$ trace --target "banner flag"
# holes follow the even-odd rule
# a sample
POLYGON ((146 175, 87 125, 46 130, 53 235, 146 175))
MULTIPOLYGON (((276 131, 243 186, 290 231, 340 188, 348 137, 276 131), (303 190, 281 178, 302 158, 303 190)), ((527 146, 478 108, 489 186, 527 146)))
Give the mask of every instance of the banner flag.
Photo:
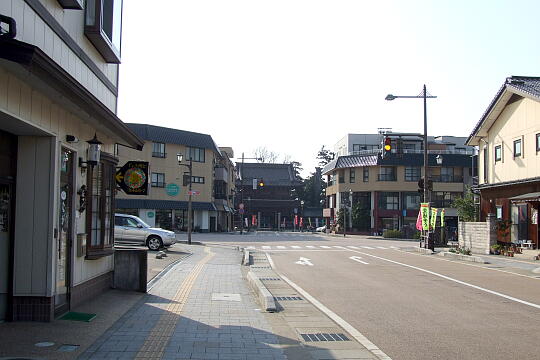
POLYGON ((422 229, 425 230, 429 230, 429 203, 421 203, 421 207, 420 209, 422 216, 422 229))
POLYGON ((430 227, 432 230, 434 229, 436 225, 436 221, 438 212, 438 209, 436 208, 431 208, 431 216, 430 227))
POLYGON ((441 209, 441 227, 444 227, 444 223, 445 209, 443 209, 445 208, 441 209))
POLYGON ((423 229, 422 226, 422 215, 421 210, 419 210, 417 218, 416 227, 416 229, 421 231, 423 229))

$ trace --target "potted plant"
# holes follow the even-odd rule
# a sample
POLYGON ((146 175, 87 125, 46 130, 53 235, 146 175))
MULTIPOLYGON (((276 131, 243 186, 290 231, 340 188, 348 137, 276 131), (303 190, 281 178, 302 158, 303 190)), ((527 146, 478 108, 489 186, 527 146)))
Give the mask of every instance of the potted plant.
POLYGON ((491 249, 493 254, 495 255, 499 255, 501 252, 501 250, 502 246, 498 244, 496 244, 491 247, 491 249))
POLYGON ((510 232, 511 224, 512 226, 512 221, 510 220, 501 220, 497 221, 497 234, 500 240, 506 240, 510 232))

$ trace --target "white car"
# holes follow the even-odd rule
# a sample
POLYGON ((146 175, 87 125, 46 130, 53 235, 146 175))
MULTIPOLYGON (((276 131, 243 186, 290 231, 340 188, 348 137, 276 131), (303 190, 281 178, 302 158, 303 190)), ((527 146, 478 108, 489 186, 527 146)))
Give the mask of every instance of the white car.
POLYGON ((158 250, 164 246, 168 247, 176 243, 176 236, 174 232, 160 228, 155 228, 151 227, 142 220, 136 216, 124 214, 115 214, 115 229, 114 236, 115 244, 140 245, 146 246, 151 250, 158 250))
POLYGON ((316 232, 326 232, 326 225, 324 225, 316 228, 316 232))

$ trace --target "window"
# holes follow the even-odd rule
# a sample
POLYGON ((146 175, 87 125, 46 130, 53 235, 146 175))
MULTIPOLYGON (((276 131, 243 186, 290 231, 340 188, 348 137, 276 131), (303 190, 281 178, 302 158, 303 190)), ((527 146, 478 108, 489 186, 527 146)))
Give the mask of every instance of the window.
POLYGON ((352 167, 349 171, 349 182, 351 183, 355 183, 355 169, 352 169, 352 167))
POLYGON ((193 162, 205 162, 205 149, 203 148, 192 147, 188 147, 188 159, 190 159, 191 158, 193 162))
POLYGON ((421 175, 421 168, 419 167, 405 167, 405 181, 417 181, 420 179, 421 175))
POLYGON ((340 170, 339 173, 339 183, 345 183, 345 172, 344 170, 340 170))
POLYGON ((496 147, 495 145, 495 155, 494 153, 495 162, 501 161, 502 157, 502 149, 501 145, 497 145, 496 147))
POLYGON ((520 139, 513 141, 513 147, 514 157, 520 157, 522 154, 522 144, 521 139, 520 139))
POLYGON ((154 142, 153 144, 152 153, 152 157, 163 158, 167 157, 166 156, 165 149, 165 145, 164 143, 154 142))
POLYGON ((403 200, 403 209, 412 210, 416 210, 420 208, 420 194, 416 193, 404 193, 403 200))
POLYGON ((369 169, 368 167, 364 167, 363 170, 363 182, 369 182, 369 169))
POLYGON ((87 250, 86 259, 95 259, 113 254, 112 245, 114 237, 114 196, 116 187, 115 178, 115 167, 118 161, 112 155, 102 152, 100 161, 95 167, 88 167, 87 174, 87 181, 88 203, 86 213, 87 250))
POLYGON ((434 207, 439 208, 450 208, 453 202, 457 197, 461 197, 462 195, 461 193, 447 192, 433 192, 432 195, 432 202, 434 207))
POLYGON ((328 175, 328 186, 331 186, 336 184, 336 179, 335 181, 336 176, 335 173, 331 173, 333 174, 328 175))
POLYGON ((106 62, 120 64, 120 52, 122 20, 122 0, 86 0, 85 26, 84 33, 103 57, 106 62))
POLYGON ((536 151, 539 152, 540 152, 540 133, 538 134, 536 134, 536 151))
POLYGON ((399 210, 399 193, 397 192, 382 192, 380 193, 379 202, 379 208, 385 210, 399 210))
POLYGON ((379 169, 379 175, 378 180, 381 181, 395 181, 397 180, 396 175, 396 168, 392 166, 381 166, 379 169))
POLYGON ((498 220, 502 220, 503 214, 503 210, 502 206, 498 205, 496 207, 496 217, 498 220))
POLYGON ((222 180, 215 180, 214 183, 214 198, 217 199, 227 199, 226 193, 227 189, 227 184, 222 180))
POLYGON ((203 184, 205 183, 205 178, 203 177, 196 176, 192 176, 192 183, 196 183, 203 184))
POLYGON ((487 146, 485 146, 483 152, 483 181, 484 183, 488 183, 488 155, 487 146))
POLYGON ((151 173, 151 186, 154 187, 158 187, 162 188, 165 187, 165 174, 163 173, 151 173))
POLYGON ((440 181, 443 182, 454 182, 454 168, 450 167, 442 167, 441 170, 440 181))

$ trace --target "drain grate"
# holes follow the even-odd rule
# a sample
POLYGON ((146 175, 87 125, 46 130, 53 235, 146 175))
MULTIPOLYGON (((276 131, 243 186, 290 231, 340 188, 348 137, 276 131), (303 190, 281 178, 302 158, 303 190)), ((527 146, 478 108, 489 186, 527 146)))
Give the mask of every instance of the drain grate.
POLYGON ((260 280, 269 281, 278 281, 282 280, 280 278, 264 277, 262 278, 260 278, 260 280))
POLYGON ((279 297, 274 297, 276 300, 281 301, 289 301, 300 300, 304 300, 300 297, 294 296, 277 296, 279 297))
POLYGON ((331 341, 351 341, 348 337, 341 333, 318 333, 316 334, 300 334, 304 340, 304 341, 309 342, 331 341))
POLYGON ((251 266, 252 269, 271 269, 271 267, 267 266, 251 266))

